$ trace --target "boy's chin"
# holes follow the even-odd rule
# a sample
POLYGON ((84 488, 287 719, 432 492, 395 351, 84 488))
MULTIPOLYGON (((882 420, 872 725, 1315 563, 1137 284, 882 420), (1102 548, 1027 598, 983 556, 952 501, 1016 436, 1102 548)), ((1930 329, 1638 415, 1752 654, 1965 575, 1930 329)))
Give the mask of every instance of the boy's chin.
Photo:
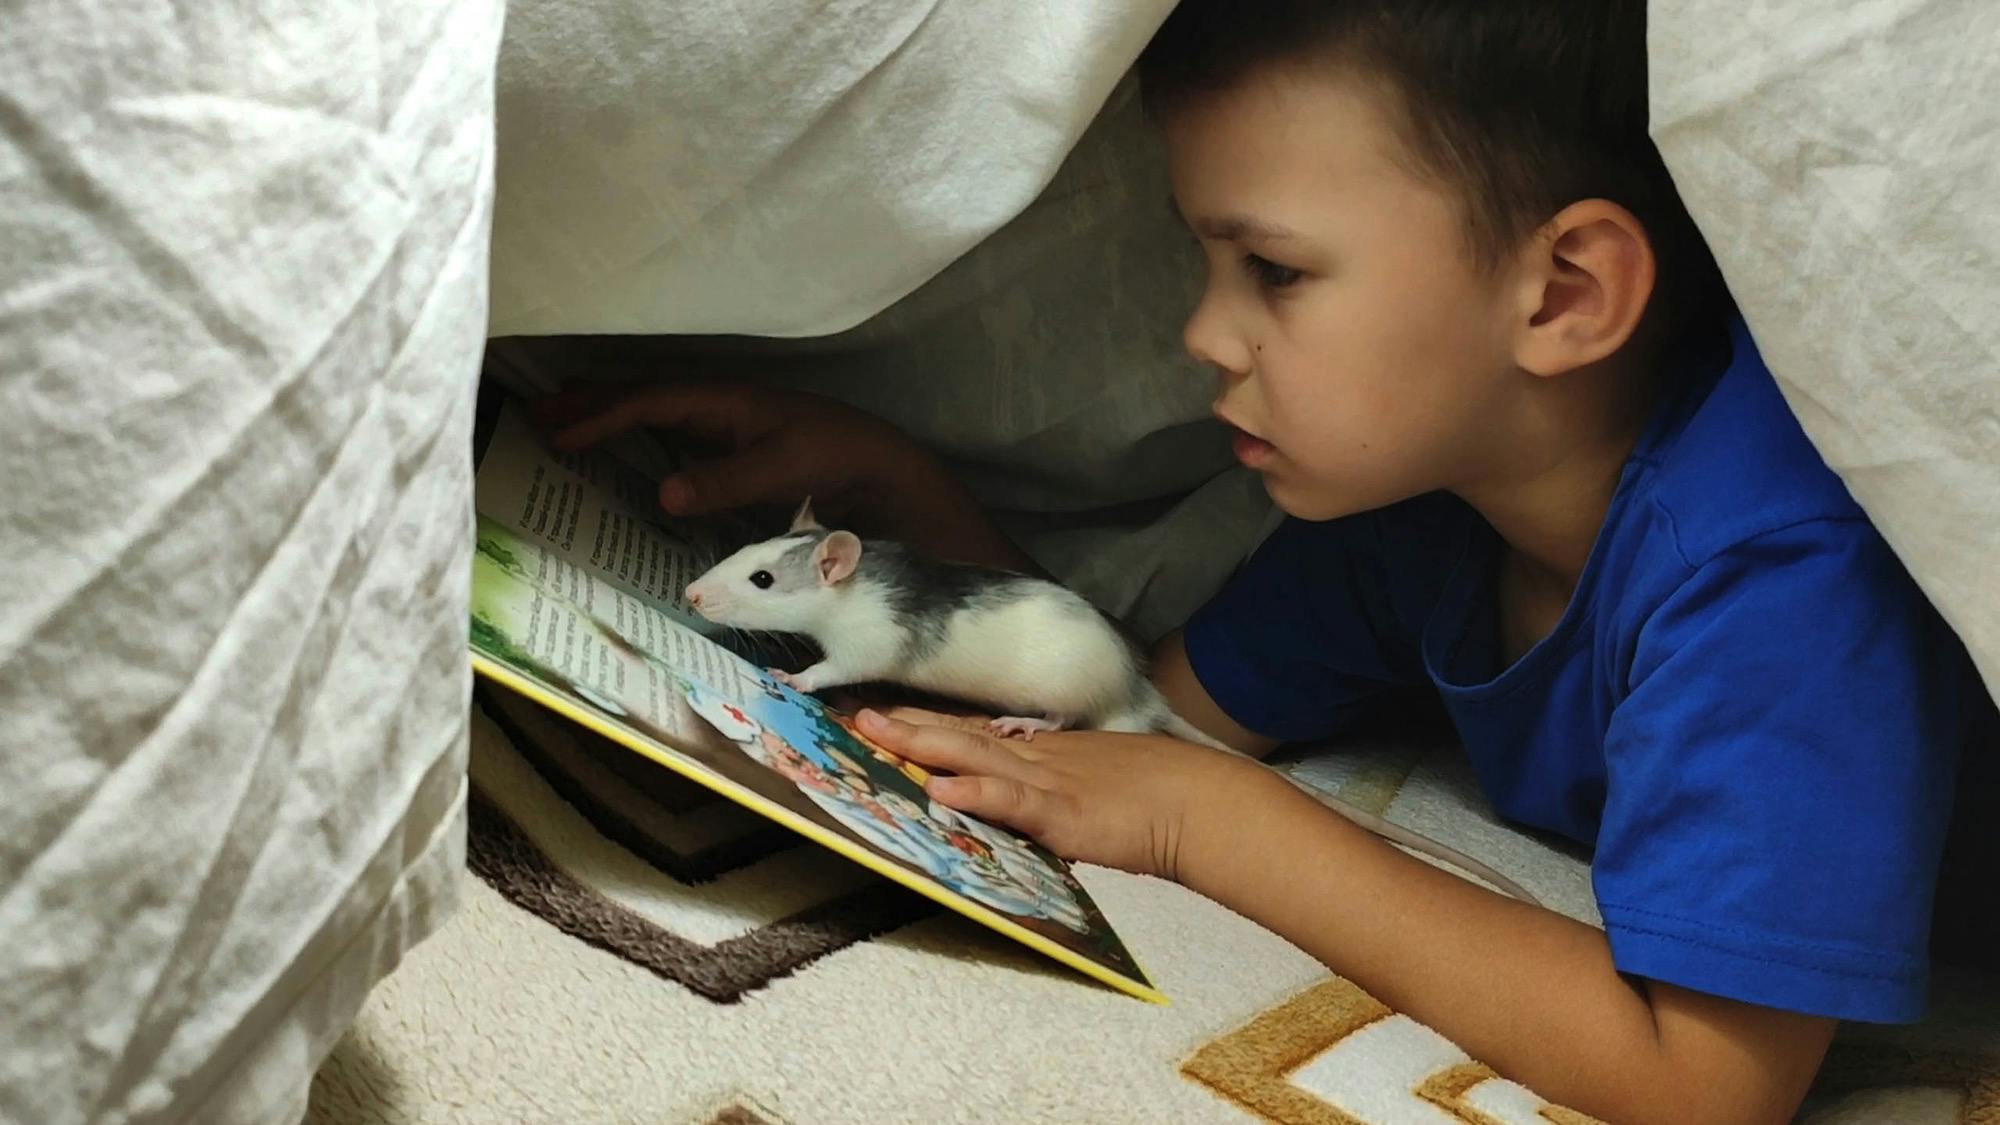
POLYGON ((1357 514, 1385 506, 1394 501, 1372 501, 1322 486, 1302 485, 1267 474, 1262 478, 1265 489, 1276 507, 1286 515, 1306 522, 1323 522, 1357 514))

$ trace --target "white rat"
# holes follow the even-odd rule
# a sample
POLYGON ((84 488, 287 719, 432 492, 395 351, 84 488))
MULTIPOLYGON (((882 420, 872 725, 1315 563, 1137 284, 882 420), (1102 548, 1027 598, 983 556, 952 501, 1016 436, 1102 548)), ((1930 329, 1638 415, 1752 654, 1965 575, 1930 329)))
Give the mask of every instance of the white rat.
MULTIPOLYGON (((1239 753, 1177 716, 1148 676, 1143 650, 1082 596, 1054 582, 1008 571, 926 559, 900 544, 825 528, 813 517, 809 498, 784 535, 741 548, 688 585, 684 597, 698 614, 722 626, 803 634, 821 646, 823 659, 798 673, 772 672, 798 691, 811 692, 863 682, 894 683, 988 707, 1000 714, 988 726, 995 734, 1025 736, 1072 727, 1134 733, 1162 733, 1226 753, 1239 753)), ((1351 821, 1393 842, 1472 873, 1519 899, 1536 901, 1526 890, 1474 859, 1276 771, 1351 821)))

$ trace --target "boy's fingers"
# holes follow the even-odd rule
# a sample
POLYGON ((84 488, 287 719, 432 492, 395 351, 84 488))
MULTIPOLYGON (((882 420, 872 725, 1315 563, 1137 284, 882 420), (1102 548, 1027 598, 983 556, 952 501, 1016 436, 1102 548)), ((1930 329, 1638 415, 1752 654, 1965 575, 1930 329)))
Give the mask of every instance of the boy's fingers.
POLYGON ((604 403, 593 413, 584 413, 559 426, 551 440, 558 450, 584 449, 624 432, 641 427, 682 430, 706 438, 721 438, 740 442, 768 422, 768 410, 759 406, 742 388, 721 384, 693 382, 663 386, 657 386, 604 403))
POLYGON ((619 401, 643 391, 639 385, 626 383, 607 383, 600 385, 571 387, 529 403, 529 411, 536 424, 546 432, 553 432, 585 418, 601 413, 619 401))
POLYGON ((778 504, 787 506, 797 503, 805 491, 796 468, 773 455, 770 442, 757 443, 722 457, 693 464, 661 482, 658 501, 668 513, 681 516, 696 516, 731 510, 755 504, 778 504))
POLYGON ((1044 828, 1047 800, 1046 794, 1018 780, 985 776, 958 776, 954 777, 933 777, 926 785, 926 792, 941 803, 959 811, 993 822, 1007 825, 1034 836, 1044 828))
POLYGON ((975 716, 944 713, 907 705, 899 705, 885 709, 882 713, 893 719, 920 726, 940 726, 972 731, 982 731, 986 729, 988 720, 975 716))
POLYGON ((889 750, 921 765, 960 774, 998 776, 1010 773, 1020 759, 1009 749, 988 735, 952 726, 911 724, 890 718, 872 710, 866 710, 856 720, 863 732, 889 750))

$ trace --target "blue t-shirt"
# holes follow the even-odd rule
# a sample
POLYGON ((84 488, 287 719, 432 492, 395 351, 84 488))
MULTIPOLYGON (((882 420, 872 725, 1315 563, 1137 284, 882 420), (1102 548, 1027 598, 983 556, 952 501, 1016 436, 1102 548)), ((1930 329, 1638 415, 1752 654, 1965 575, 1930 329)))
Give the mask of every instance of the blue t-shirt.
POLYGON ((1324 738, 1388 688, 1429 683, 1442 695, 1484 789, 1500 816, 1594 847, 1592 883, 1619 971, 1770 1007, 1870 1022, 1912 1021, 1923 1011, 1932 902, 1958 752, 1962 649, 1805 436, 1739 320, 1726 359, 1693 364, 1626 463, 1614 498, 1567 611, 1550 634, 1510 667, 1501 666, 1496 591, 1500 539, 1468 505, 1441 493, 1333 522, 1286 521, 1186 628, 1191 666, 1211 697, 1241 726, 1279 740, 1324 738))

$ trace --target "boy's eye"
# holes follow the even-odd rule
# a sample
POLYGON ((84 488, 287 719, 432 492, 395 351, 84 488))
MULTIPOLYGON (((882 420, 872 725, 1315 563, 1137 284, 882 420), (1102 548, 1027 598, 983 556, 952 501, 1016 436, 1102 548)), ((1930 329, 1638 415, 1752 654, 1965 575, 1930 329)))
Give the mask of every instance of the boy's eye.
POLYGON ((1269 289, 1282 289, 1294 284, 1303 276, 1301 271, 1275 263, 1255 253, 1245 253, 1241 260, 1243 268, 1250 277, 1260 285, 1269 289))
POLYGON ((750 574, 750 582, 759 589, 770 589, 774 583, 774 576, 767 570, 760 570, 750 574))

